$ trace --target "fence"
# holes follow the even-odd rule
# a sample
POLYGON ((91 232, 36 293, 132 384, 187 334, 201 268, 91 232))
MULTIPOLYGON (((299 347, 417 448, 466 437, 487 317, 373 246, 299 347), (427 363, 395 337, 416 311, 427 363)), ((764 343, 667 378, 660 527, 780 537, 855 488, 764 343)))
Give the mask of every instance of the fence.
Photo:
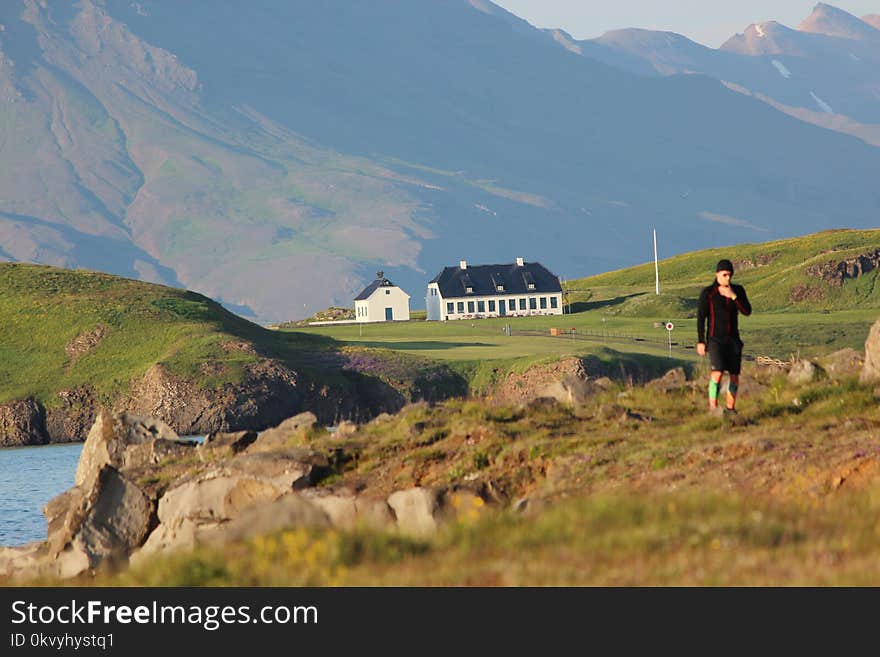
MULTIPOLYGON (((670 346, 669 338, 663 330, 663 337, 625 332, 602 331, 593 329, 570 327, 572 328, 552 328, 548 330, 533 330, 511 329, 508 324, 504 332, 509 335, 542 337, 558 339, 610 343, 650 343, 666 348, 670 346)), ((671 342, 671 350, 679 352, 693 351, 695 347, 695 342, 680 342, 673 339, 671 342)), ((759 360, 759 364, 768 364, 772 359, 744 352, 743 359, 749 361, 759 360)))

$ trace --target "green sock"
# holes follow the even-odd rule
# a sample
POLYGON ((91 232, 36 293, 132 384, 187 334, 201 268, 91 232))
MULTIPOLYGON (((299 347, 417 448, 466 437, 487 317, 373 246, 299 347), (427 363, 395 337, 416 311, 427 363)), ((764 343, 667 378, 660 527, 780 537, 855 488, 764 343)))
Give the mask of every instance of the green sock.
POLYGON ((717 401, 718 394, 720 385, 720 382, 716 382, 710 379, 708 390, 709 399, 713 401, 717 401))

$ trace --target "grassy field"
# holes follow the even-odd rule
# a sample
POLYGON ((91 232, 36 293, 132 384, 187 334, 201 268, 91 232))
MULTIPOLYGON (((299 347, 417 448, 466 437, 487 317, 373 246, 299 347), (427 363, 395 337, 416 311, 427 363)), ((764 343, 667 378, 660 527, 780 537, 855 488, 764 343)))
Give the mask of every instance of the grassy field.
POLYGON ((544 360, 551 356, 590 355, 606 347, 622 352, 661 356, 668 355, 666 330, 659 323, 674 322, 672 358, 683 363, 694 362, 693 346, 696 341, 696 301, 702 287, 712 282, 715 263, 724 256, 736 261, 735 281, 747 288, 754 315, 741 318, 740 328, 747 356, 761 355, 787 360, 794 356, 814 357, 847 347, 862 350, 869 328, 880 316, 880 267, 836 284, 810 274, 809 267, 832 261, 838 262, 875 252, 880 241, 880 230, 836 230, 783 241, 707 250, 678 256, 659 262, 663 291, 655 295, 653 262, 566 283, 569 315, 437 322, 420 321, 297 328, 301 332, 329 337, 344 343, 388 348, 453 363, 477 372, 490 360, 493 368, 544 360), (561 337, 550 337, 549 330, 554 327, 569 332, 561 337), (503 333, 508 324, 513 335, 503 333), (580 339, 572 339, 571 328, 580 339))
MULTIPOLYGON (((419 321, 299 328, 299 332, 329 337, 347 344, 387 348, 449 362, 506 361, 531 358, 538 360, 552 356, 589 355, 607 347, 621 352, 665 356, 669 354, 667 330, 655 324, 673 321, 671 358, 687 362, 695 361, 693 349, 697 337, 696 318, 661 315, 642 317, 611 315, 600 307, 562 316, 432 322, 419 321), (569 332, 556 337, 550 335, 551 326, 569 332), (505 325, 511 326, 511 336, 505 335, 505 325)), ((746 354, 768 356, 785 360, 796 354, 806 357, 818 356, 846 347, 862 350, 870 327, 880 316, 880 309, 863 309, 822 312, 763 312, 756 307, 752 316, 741 318, 740 328, 746 354)))

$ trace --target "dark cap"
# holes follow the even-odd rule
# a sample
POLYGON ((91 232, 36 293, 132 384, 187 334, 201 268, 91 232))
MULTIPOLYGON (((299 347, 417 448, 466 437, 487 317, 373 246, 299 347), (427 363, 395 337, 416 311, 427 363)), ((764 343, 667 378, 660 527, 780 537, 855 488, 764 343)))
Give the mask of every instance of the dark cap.
POLYGON ((717 263, 716 268, 716 272, 723 271, 728 271, 732 274, 734 270, 733 265, 731 261, 727 259, 722 259, 717 263))

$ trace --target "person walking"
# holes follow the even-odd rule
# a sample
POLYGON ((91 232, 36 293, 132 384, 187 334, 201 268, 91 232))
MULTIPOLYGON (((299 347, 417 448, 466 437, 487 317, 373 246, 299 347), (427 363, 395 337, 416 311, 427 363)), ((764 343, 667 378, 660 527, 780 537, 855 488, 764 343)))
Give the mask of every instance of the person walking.
POLYGON ((714 414, 723 414, 725 410, 718 406, 720 382, 725 371, 729 373, 728 389, 726 397, 726 412, 736 413, 735 408, 741 365, 743 344, 738 329, 738 318, 740 313, 746 316, 751 315, 752 309, 743 286, 730 283, 734 273, 732 261, 723 258, 716 264, 715 281, 701 291, 698 303, 698 340, 696 346, 697 354, 702 357, 709 353, 711 368, 708 390, 709 411, 714 414))

